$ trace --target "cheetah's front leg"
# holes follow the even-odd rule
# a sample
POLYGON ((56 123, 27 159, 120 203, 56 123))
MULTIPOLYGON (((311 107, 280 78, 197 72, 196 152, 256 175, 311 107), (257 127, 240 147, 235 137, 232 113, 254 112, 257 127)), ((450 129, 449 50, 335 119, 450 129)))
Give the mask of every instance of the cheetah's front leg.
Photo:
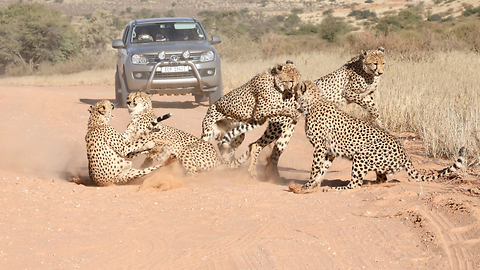
POLYGON ((314 156, 312 164, 312 170, 310 175, 310 179, 307 183, 302 186, 301 190, 310 190, 318 186, 321 186, 321 183, 326 173, 334 160, 334 156, 330 153, 329 154, 325 148, 316 148, 313 154, 314 156))
POLYGON ((358 94, 353 91, 346 91, 343 95, 343 97, 349 101, 351 104, 352 102, 356 103, 362 107, 370 113, 371 118, 371 122, 378 125, 378 126, 383 127, 383 124, 381 120, 380 121, 380 116, 375 104, 373 100, 372 94, 369 94, 364 97, 358 94))

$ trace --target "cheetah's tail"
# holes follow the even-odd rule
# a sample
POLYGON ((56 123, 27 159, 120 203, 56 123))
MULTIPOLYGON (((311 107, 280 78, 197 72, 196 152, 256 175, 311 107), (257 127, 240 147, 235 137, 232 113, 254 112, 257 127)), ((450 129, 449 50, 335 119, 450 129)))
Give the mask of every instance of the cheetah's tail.
POLYGON ((162 121, 167 119, 171 117, 173 115, 170 113, 168 113, 164 115, 159 117, 154 121, 152 123, 153 127, 154 126, 160 122, 162 122, 162 121))
POLYGON ((409 176, 418 182, 432 181, 444 176, 450 175, 452 173, 462 168, 463 168, 466 163, 467 149, 463 146, 459 151, 459 156, 455 163, 449 167, 446 168, 438 172, 437 174, 433 175, 424 175, 420 173, 415 169, 410 160, 406 165, 406 170, 409 176))
POLYGON ((233 161, 229 161, 223 160, 223 162, 227 168, 234 169, 240 167, 245 161, 249 159, 251 151, 251 150, 250 146, 249 149, 241 156, 235 160, 233 161))
POLYGON ((244 123, 237 127, 231 130, 222 137, 222 144, 223 146, 227 146, 229 145, 231 140, 236 137, 253 130, 261 126, 265 122, 261 121, 263 122, 244 123))

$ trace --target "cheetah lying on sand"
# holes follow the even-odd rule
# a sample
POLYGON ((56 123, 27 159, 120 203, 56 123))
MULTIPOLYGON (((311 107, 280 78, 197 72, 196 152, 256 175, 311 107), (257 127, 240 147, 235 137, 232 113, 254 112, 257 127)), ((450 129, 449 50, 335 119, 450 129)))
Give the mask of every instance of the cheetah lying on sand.
POLYGON ((161 165, 165 165, 177 159, 186 170, 189 176, 193 176, 200 171, 207 171, 217 167, 237 168, 249 158, 248 151, 235 161, 228 162, 220 158, 213 145, 190 134, 181 130, 159 123, 162 118, 156 118, 152 108, 150 95, 138 92, 129 94, 127 101, 128 108, 131 114, 132 120, 127 129, 129 134, 140 134, 147 133, 150 140, 154 140, 156 143, 155 149, 150 150, 142 167, 151 166, 154 160, 159 161, 161 165))
POLYGON ((108 123, 112 116, 113 104, 107 100, 102 100, 89 108, 90 115, 88 123, 88 130, 85 138, 87 151, 88 167, 90 178, 97 186, 104 186, 112 184, 125 184, 133 180, 143 176, 159 168, 161 166, 156 166, 139 170, 132 168, 132 162, 125 159, 130 155, 132 156, 154 148, 155 144, 153 141, 142 138, 131 143, 127 141, 112 127, 108 123))

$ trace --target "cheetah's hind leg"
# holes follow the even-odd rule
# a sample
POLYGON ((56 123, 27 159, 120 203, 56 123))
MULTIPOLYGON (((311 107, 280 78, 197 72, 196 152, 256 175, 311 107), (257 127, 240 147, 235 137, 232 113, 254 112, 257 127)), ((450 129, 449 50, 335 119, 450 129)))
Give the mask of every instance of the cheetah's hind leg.
POLYGON ((375 181, 371 181, 370 184, 382 184, 387 182, 387 175, 385 174, 381 174, 383 173, 376 172, 376 176, 377 176, 375 181))
POLYGON ((142 169, 147 168, 152 166, 154 161, 158 161, 161 166, 165 166, 171 163, 170 158, 171 160, 172 152, 171 147, 172 147, 170 142, 165 140, 155 140, 156 144, 154 148, 149 152, 144 162, 141 166, 142 169))
POLYGON ((151 167, 140 170, 131 168, 127 169, 126 169, 119 174, 115 180, 115 184, 126 184, 134 180, 144 176, 147 175, 155 170, 160 168, 162 166, 160 165, 159 165, 151 167))

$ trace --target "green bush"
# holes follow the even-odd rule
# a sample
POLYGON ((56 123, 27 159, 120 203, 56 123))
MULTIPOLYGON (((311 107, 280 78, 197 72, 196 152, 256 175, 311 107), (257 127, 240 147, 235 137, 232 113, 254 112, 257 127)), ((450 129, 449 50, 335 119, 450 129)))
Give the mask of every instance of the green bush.
POLYGON ((377 16, 375 12, 371 12, 370 10, 353 10, 346 16, 352 16, 356 18, 357 20, 371 18, 376 18, 377 16))
MULTIPOLYGON (((155 12, 150 9, 149 9, 144 8, 136 12, 134 12, 131 16, 131 18, 132 20, 137 19, 158 18, 163 16, 158 12, 155 12)), ((173 17, 175 16, 171 16, 169 17, 173 17)), ((168 12, 171 10, 167 11, 168 12)))
POLYGON ((337 40, 339 36, 347 33, 350 32, 350 27, 346 21, 342 18, 331 16, 330 15, 325 18, 324 19, 319 26, 321 38, 331 43, 337 41, 337 40))
POLYGON ((479 6, 475 8, 474 9, 473 5, 467 5, 466 7, 465 5, 465 9, 462 13, 462 15, 466 17, 476 14, 480 14, 480 6, 479 6))
POLYGON ((398 31, 404 27, 403 24, 398 16, 386 16, 381 19, 377 22, 376 29, 386 35, 390 32, 394 31, 394 32, 398 31))
POLYGON ((412 23, 417 22, 422 20, 422 16, 409 9, 405 10, 403 10, 399 12, 398 17, 402 20, 412 23))
POLYGON ((10 66, 16 66, 21 65, 30 71, 35 70, 40 62, 60 62, 74 55, 78 50, 78 38, 69 20, 59 12, 36 3, 26 4, 16 3, 0 10, 0 45, 0 73, 4 74, 6 69, 10 66))
MULTIPOLYGON (((174 11, 175 10, 169 10, 163 14, 165 15, 163 16, 168 17, 175 17, 176 15, 174 11)), ((158 18, 162 16, 159 13, 158 15, 156 14, 151 17, 153 18, 158 18)))
POLYGON ((312 24, 305 24, 307 25, 302 25, 297 29, 290 31, 285 34, 289 35, 305 35, 316 34, 320 33, 320 29, 319 27, 312 24))
POLYGON ((298 26, 301 22, 301 20, 299 16, 295 14, 290 14, 284 21, 284 26, 289 29, 292 29, 298 26))
POLYGON ((430 21, 434 22, 435 21, 441 21, 442 19, 441 15, 439 14, 433 14, 429 16, 428 16, 427 20, 430 21))
POLYGON ((83 48, 93 49, 97 51, 105 50, 110 45, 112 40, 120 36, 121 31, 126 23, 113 16, 114 15, 104 10, 97 10, 89 16, 82 17, 77 24, 78 25, 77 29, 83 48))
POLYGON ((303 9, 299 8, 293 8, 291 11, 291 13, 295 14, 299 14, 303 13, 303 9))

